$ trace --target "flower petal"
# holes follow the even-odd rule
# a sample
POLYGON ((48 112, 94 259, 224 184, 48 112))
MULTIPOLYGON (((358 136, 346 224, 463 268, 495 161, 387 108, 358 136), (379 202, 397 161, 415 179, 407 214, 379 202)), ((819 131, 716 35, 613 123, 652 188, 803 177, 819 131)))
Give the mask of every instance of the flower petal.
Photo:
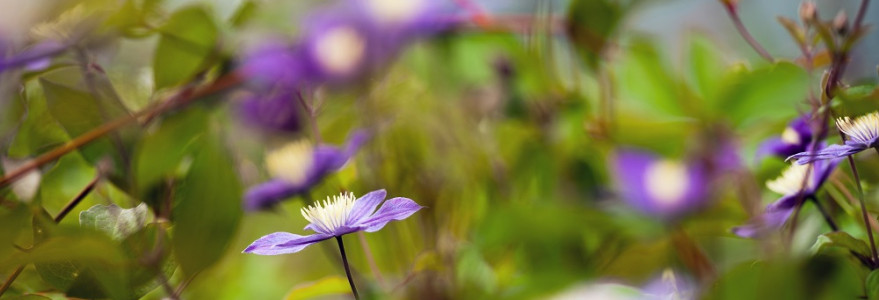
POLYGON ((846 143, 846 145, 831 145, 816 152, 801 152, 788 157, 786 160, 796 159, 798 164, 805 164, 820 160, 843 157, 851 155, 866 149, 865 145, 850 143, 846 143))
POLYGON ((357 224, 372 214, 378 206, 386 197, 386 190, 380 189, 366 194, 356 200, 348 215, 347 224, 357 224))
POLYGON ((398 197, 385 201, 382 205, 373 215, 358 224, 352 224, 368 232, 374 232, 381 229, 389 222, 395 220, 401 220, 406 218, 423 208, 412 200, 407 198, 398 197))
POLYGON ((733 233, 742 237, 753 238, 765 235, 783 226, 783 225, 788 219, 794 210, 793 207, 785 209, 767 209, 764 213, 760 215, 758 220, 751 221, 749 224, 733 228, 733 233))
POLYGON ((275 179, 250 188, 246 193, 244 197, 244 208, 248 211, 252 211, 270 208, 282 200, 301 192, 303 189, 301 186, 295 185, 283 180, 275 179))
POLYGON ((251 253, 261 255, 277 255, 297 252, 312 244, 332 237, 331 235, 321 234, 315 234, 306 236, 302 236, 285 232, 277 232, 259 238, 246 248, 242 253, 251 253))

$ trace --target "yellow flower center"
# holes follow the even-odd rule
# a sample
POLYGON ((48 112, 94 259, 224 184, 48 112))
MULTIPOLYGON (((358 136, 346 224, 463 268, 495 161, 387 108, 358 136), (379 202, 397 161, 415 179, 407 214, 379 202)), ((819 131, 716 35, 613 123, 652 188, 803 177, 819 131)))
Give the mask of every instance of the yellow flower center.
POLYGON ((673 161, 664 160, 655 163, 648 167, 645 177, 645 184, 647 192, 662 206, 671 206, 679 203, 684 197, 690 184, 688 173, 686 168, 683 164, 673 161))
POLYGON ((353 193, 342 193, 337 196, 328 197, 322 202, 317 202, 310 206, 301 209, 301 213, 304 218, 321 230, 325 232, 333 232, 340 227, 344 225, 356 199, 353 193))
POLYGON ((770 190, 783 195, 793 195, 798 193, 804 189, 804 182, 810 186, 814 184, 810 181, 805 181, 807 175, 813 172, 811 164, 801 165, 794 163, 777 178, 773 180, 767 181, 766 185, 770 190))
POLYGON ((838 128, 848 136, 857 141, 862 142, 867 142, 879 136, 879 112, 872 112, 872 113, 852 119, 848 117, 839 118, 836 122, 838 128))
POLYGON ((377 18, 382 22, 395 23, 399 23, 407 21, 413 18, 418 11, 424 6, 424 0, 366 0, 368 7, 377 18))
POLYGON ((311 143, 306 140, 302 140, 296 142, 290 143, 278 149, 267 154, 266 159, 267 169, 272 177, 280 178, 291 183, 301 183, 305 181, 308 170, 313 163, 313 155, 314 149, 311 143))
POLYGON ((317 57, 318 62, 329 72, 338 75, 342 75, 350 73, 358 66, 365 56, 366 44, 364 37, 360 35, 356 29, 349 26, 342 26, 331 30, 318 40, 316 45, 317 57))
POLYGON ((786 127, 781 136, 781 138, 784 143, 794 145, 798 145, 802 142, 799 133, 790 127, 786 127))

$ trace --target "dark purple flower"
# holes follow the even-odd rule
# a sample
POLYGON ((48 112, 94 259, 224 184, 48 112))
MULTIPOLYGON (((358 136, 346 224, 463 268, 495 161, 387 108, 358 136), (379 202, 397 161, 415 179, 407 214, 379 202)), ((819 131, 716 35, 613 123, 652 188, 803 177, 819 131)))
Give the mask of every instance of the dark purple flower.
POLYGON ((412 0, 408 1, 386 0, 350 0, 352 6, 363 12, 368 24, 375 30, 382 41, 381 45, 398 47, 414 39, 433 35, 443 30, 450 28, 458 22, 453 16, 448 1, 436 0, 412 0))
POLYGON ((283 91, 270 95, 253 95, 243 101, 240 105, 238 112, 245 123, 259 128, 263 130, 275 132, 298 132, 301 128, 301 115, 302 107, 298 100, 301 96, 299 93, 291 91, 283 91))
POLYGON ((658 159, 653 155, 641 152, 626 150, 618 153, 615 162, 615 171, 623 198, 628 204, 646 214, 659 217, 663 219, 670 219, 698 208, 708 200, 707 194, 705 173, 702 167, 695 165, 686 165, 680 162, 658 159))
POLYGON ((298 55, 304 68, 305 81, 321 83, 345 83, 361 76, 375 64, 383 60, 382 53, 378 53, 376 34, 359 12, 348 7, 338 7, 313 13, 304 21, 304 33, 300 41, 298 55))
POLYGON ((863 116, 858 117, 853 120, 848 117, 839 118, 836 122, 837 126, 848 138, 843 145, 831 145, 815 152, 801 152, 788 157, 788 160, 792 159, 796 159, 798 164, 806 164, 814 161, 845 157, 867 149, 879 146, 879 112, 874 112, 863 116))
POLYGON ((8 57, 2 57, 6 49, 0 48, 0 72, 16 68, 25 68, 31 71, 36 71, 44 69, 49 66, 51 58, 64 52, 68 46, 64 44, 49 40, 36 44, 8 57))
POLYGON ((757 153, 758 158, 767 155, 774 155, 779 157, 786 158, 791 155, 801 152, 806 151, 812 140, 812 130, 809 123, 810 116, 805 115, 791 121, 780 136, 767 139, 759 147, 757 153))
POLYGON ((783 195, 780 199, 768 205, 763 213, 756 220, 752 220, 749 224, 734 228, 733 233, 743 237, 757 237, 781 228, 786 222, 801 200, 814 195, 827 179, 841 159, 837 158, 829 161, 819 160, 807 165, 793 164, 778 178, 767 182, 767 188, 775 192, 783 195), (806 181, 806 176, 810 176, 811 180, 806 181), (805 181, 806 185, 802 186, 805 181))
POLYGON ((379 204, 386 198, 386 190, 377 190, 355 199, 353 193, 343 193, 339 196, 329 197, 322 203, 318 202, 301 210, 303 217, 310 222, 304 229, 313 231, 316 233, 305 236, 284 232, 277 232, 258 238, 242 252, 263 255, 277 255, 297 252, 312 244, 331 238, 358 231, 375 232, 384 227, 388 222, 407 218, 422 208, 411 199, 399 197, 387 200, 379 208, 379 204))
POLYGON ((289 87, 292 86, 298 86, 302 81, 305 75, 304 66, 301 61, 300 54, 301 50, 297 47, 283 42, 272 41, 261 45, 254 50, 246 54, 241 69, 244 75, 254 79, 258 83, 273 85, 278 84, 289 87))
POLYGON ((244 205, 245 209, 250 211, 271 208, 282 200, 305 192, 318 183, 325 177, 343 167, 365 141, 368 137, 365 132, 358 131, 351 136, 343 149, 332 146, 324 145, 314 146, 307 142, 302 141, 289 144, 267 155, 266 161, 269 172, 274 178, 269 181, 250 188, 245 194, 244 205))

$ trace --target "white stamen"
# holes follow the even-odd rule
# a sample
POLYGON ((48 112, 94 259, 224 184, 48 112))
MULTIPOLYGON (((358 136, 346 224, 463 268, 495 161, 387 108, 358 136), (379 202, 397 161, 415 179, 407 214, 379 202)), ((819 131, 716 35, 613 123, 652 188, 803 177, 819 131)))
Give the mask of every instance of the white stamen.
POLYGON ((672 206, 683 200, 686 193, 690 185, 690 180, 688 172, 685 166, 678 162, 664 160, 655 163, 648 167, 645 176, 645 187, 648 193, 654 197, 660 206, 672 206))
POLYGON ((792 128, 790 127, 786 127, 781 136, 782 141, 787 144, 794 145, 798 145, 802 142, 799 133, 792 128))
POLYGON ((369 8, 379 21, 391 23, 400 23, 408 21, 415 17, 418 12, 424 7, 424 0, 366 0, 369 8))
POLYGON ((332 196, 332 201, 329 196, 322 202, 317 202, 312 205, 301 210, 303 217, 322 231, 329 233, 333 232, 344 225, 356 199, 353 193, 342 193, 337 196, 332 196))
POLYGON ((872 112, 872 113, 858 117, 853 120, 848 117, 839 118, 836 122, 838 128, 848 136, 857 142, 867 143, 879 136, 879 112, 872 112))
POLYGON ((317 58, 318 62, 328 71, 333 74, 342 75, 350 73, 358 66, 365 56, 366 43, 363 36, 354 28, 347 26, 332 29, 319 39, 316 44, 317 58))
MULTIPOLYGON (((812 174, 816 171, 811 170, 811 164, 803 165, 793 163, 789 168, 784 171, 781 176, 773 180, 767 181, 766 185, 770 190, 783 195, 793 195, 798 193, 803 190, 804 179, 806 178, 807 174, 812 174)), ((813 184, 811 180, 804 182, 811 187, 813 184)))
POLYGON ((267 169, 271 176, 285 180, 292 183, 302 183, 306 178, 308 170, 313 163, 313 146, 306 139, 288 144, 278 149, 267 154, 266 159, 267 169))

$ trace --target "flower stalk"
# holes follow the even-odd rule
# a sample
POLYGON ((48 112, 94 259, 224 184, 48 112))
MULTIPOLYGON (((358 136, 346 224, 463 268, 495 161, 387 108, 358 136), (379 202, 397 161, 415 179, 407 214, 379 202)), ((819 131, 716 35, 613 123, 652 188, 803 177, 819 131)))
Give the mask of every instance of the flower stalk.
POLYGON ((359 300, 360 298, 355 285, 349 265, 344 246, 343 241, 341 236, 336 236, 336 240, 338 244, 342 260, 346 273, 346 275, 355 299, 359 300))

